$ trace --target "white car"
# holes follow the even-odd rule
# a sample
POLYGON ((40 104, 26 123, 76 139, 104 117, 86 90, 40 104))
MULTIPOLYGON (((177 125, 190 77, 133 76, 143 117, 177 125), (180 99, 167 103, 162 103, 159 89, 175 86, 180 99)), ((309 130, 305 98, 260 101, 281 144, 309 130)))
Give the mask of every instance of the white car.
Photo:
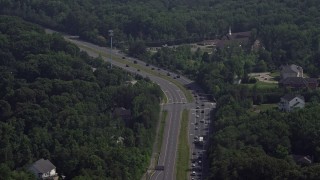
POLYGON ((197 115, 196 114, 196 118, 199 118, 201 116, 197 115))
POLYGON ((196 172, 194 171, 190 174, 193 176, 197 175, 196 174, 196 172))

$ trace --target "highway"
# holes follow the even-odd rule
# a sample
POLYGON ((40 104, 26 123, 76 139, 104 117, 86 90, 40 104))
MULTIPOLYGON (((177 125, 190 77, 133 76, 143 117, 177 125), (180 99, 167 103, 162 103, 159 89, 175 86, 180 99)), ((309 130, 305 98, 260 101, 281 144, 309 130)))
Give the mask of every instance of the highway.
MULTIPOLYGON (((104 53, 109 53, 111 49, 109 49, 75 39, 71 39, 65 36, 66 39, 80 47, 80 49, 85 51, 91 56, 98 57, 100 51, 103 59, 108 62, 115 66, 121 67, 123 69, 133 73, 139 74, 144 77, 148 77, 152 81, 159 85, 169 101, 165 104, 163 104, 163 109, 167 110, 168 113, 166 121, 164 134, 161 151, 158 162, 158 166, 164 166, 164 170, 156 171, 151 177, 151 179, 158 180, 171 180, 175 179, 175 166, 177 153, 178 139, 179 135, 181 114, 185 104, 187 103, 185 95, 182 92, 178 87, 169 81, 151 74, 143 71, 142 67, 140 71, 137 71, 137 68, 131 67, 117 61, 112 60, 108 57, 103 56, 104 53)), ((121 59, 123 55, 115 50, 112 51, 113 55, 118 55, 121 59)), ((138 65, 145 66, 144 62, 136 60, 138 65)), ((160 71, 159 73, 165 74, 166 72, 157 68, 155 71, 160 71)), ((124 59, 129 62, 134 60, 130 58, 124 59)), ((187 79, 181 79, 187 84, 187 79)), ((156 67, 152 66, 148 67, 149 68, 156 67)))
MULTIPOLYGON (((127 57, 116 50, 112 50, 89 43, 67 35, 63 35, 65 39, 77 45, 82 50, 87 52, 90 56, 95 57, 100 56, 106 61, 129 72, 138 74, 144 77, 148 77, 150 80, 159 85, 167 98, 167 102, 162 104, 164 110, 168 112, 164 130, 163 140, 157 166, 163 166, 164 170, 156 170, 149 176, 147 176, 148 179, 157 180, 172 180, 176 179, 176 171, 175 167, 176 165, 178 140, 180 129, 181 114, 184 108, 190 110, 189 139, 191 150, 191 152, 204 152, 205 145, 198 147, 193 143, 195 136, 200 136, 210 132, 204 123, 196 129, 194 129, 197 125, 194 124, 198 121, 196 116, 197 114, 196 110, 198 105, 196 103, 203 103, 195 97, 196 102, 190 103, 187 102, 185 94, 173 83, 165 79, 147 72, 143 69, 148 68, 153 69, 154 72, 158 72, 160 74, 166 75, 170 72, 170 77, 174 79, 186 87, 187 87, 196 94, 199 88, 194 82, 185 77, 181 76, 178 79, 178 75, 172 72, 167 71, 151 65, 146 66, 146 63, 137 59, 127 57), (113 60, 108 57, 110 52, 115 56, 119 57, 123 61, 121 64, 118 60, 113 60), (135 66, 139 65, 141 68, 137 69, 137 67, 131 67, 123 62, 133 63, 131 62, 136 61, 135 66)), ((206 103, 201 109, 205 110, 204 114, 200 114, 202 119, 206 119, 206 124, 209 124, 210 118, 210 112, 212 108, 211 103, 206 103)), ((203 178, 202 173, 202 169, 195 169, 193 167, 189 168, 195 171, 200 180, 203 178)), ((190 179, 195 179, 195 175, 191 173, 190 179)), ((47 34, 55 31, 46 29, 47 34)), ((192 157, 190 165, 194 162, 192 157)), ((202 162, 196 162, 200 165, 202 162)), ((195 155, 189 155, 193 157, 195 155)))

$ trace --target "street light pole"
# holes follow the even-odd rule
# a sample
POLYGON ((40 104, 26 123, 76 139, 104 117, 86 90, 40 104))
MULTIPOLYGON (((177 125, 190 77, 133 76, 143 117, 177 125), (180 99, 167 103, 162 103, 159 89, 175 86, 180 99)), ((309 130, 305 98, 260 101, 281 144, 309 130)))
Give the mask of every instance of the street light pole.
POLYGON ((112 40, 114 33, 113 35, 113 30, 109 30, 108 33, 109 31, 109 35, 111 39, 110 44, 110 66, 112 70, 112 61, 111 63, 112 59, 112 40))

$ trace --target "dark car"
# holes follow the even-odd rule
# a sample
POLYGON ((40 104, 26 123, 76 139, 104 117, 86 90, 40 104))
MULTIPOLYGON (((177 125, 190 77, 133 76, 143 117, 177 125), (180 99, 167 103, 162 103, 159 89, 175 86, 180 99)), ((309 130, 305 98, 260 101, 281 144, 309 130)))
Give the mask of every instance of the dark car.
POLYGON ((126 57, 122 57, 122 59, 126 59, 126 57))
POLYGON ((178 75, 175 77, 180 78, 180 75, 178 75))
POLYGON ((167 75, 168 76, 172 75, 168 72, 167 75))
POLYGON ((146 62, 146 66, 149 66, 148 62, 147 64, 146 62))
POLYGON ((126 63, 126 67, 129 67, 128 63, 127 65, 126 63))
POLYGON ((137 69, 137 71, 140 71, 140 69, 137 69))
POLYGON ((132 61, 135 63, 133 64, 137 64, 137 61, 136 60, 132 61))

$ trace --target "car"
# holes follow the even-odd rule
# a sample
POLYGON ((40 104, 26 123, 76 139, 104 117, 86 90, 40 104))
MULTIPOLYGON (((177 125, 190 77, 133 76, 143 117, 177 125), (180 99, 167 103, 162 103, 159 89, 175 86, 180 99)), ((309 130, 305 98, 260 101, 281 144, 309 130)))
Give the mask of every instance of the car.
POLYGON ((154 66, 153 68, 152 66, 151 70, 155 70, 154 66))
POLYGON ((198 127, 196 125, 195 130, 198 130, 198 127))
POLYGON ((192 155, 196 155, 196 152, 193 152, 192 155))
POLYGON ((122 59, 126 59, 126 57, 122 57, 122 59))
POLYGON ((202 110, 201 113, 204 113, 204 110, 202 110))
POLYGON ((161 70, 159 67, 158 70, 161 70))
POLYGON ((129 67, 128 63, 127 65, 126 63, 126 67, 129 67))
POLYGON ((195 136, 194 139, 198 139, 198 136, 195 136))
POLYGON ((192 167, 196 167, 196 164, 192 164, 192 167))
POLYGON ((167 75, 168 76, 172 75, 168 72, 167 75))
POLYGON ((180 78, 180 75, 177 75, 176 78, 180 78))
POLYGON ((198 122, 196 122, 195 125, 198 125, 198 122))
POLYGON ((137 61, 136 60, 132 61, 135 63, 133 64, 137 64, 137 61))
POLYGON ((199 118, 201 116, 197 115, 196 114, 196 118, 199 118))
POLYGON ((148 62, 147 64, 146 62, 146 66, 149 66, 148 62))
POLYGON ((199 121, 202 123, 204 123, 206 121, 203 119, 199 121))
POLYGON ((140 69, 137 69, 137 71, 140 71, 140 69))
POLYGON ((196 109, 199 109, 201 107, 197 106, 196 109))
MULTIPOLYGON (((198 164, 201 164, 203 162, 200 160, 199 159, 198 164)), ((199 155, 199 157, 200 157, 200 156, 199 155)))
POLYGON ((205 106, 205 104, 200 105, 203 106, 205 106))
POLYGON ((193 176, 197 175, 196 174, 196 172, 194 171, 190 174, 193 176))

